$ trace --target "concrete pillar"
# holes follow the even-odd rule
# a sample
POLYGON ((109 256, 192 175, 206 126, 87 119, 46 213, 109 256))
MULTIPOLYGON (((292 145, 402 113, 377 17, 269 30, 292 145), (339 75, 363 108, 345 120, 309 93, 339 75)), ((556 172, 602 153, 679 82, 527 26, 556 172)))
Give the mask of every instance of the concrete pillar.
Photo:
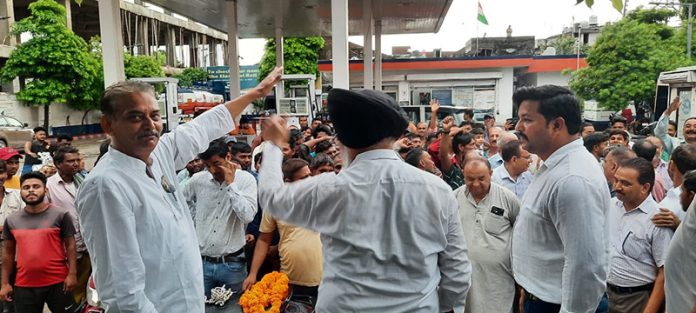
POLYGON ((198 57, 197 50, 197 46, 196 33, 191 33, 189 37, 188 44, 189 42, 189 67, 197 67, 198 57))
POLYGON ((375 44, 375 71, 374 76, 375 90, 382 91, 382 80, 383 76, 382 67, 381 39, 382 33, 382 0, 374 0, 374 6, 373 4, 374 12, 374 22, 375 44))
POLYGON ((228 53, 227 58, 229 66, 230 94, 230 99, 234 99, 241 95, 240 84, 239 55, 239 51, 237 16, 237 4, 236 0, 231 1, 227 1, 228 40, 228 53))
MULTIPOLYGON (((222 42, 223 61, 223 63, 224 66, 229 66, 229 48, 227 40, 222 42)), ((228 39, 229 41, 229 38, 228 39)))
POLYGON ((123 49, 123 42, 121 32, 120 5, 119 0, 99 0, 98 4, 100 28, 103 55, 104 79, 105 86, 107 87, 117 82, 125 79, 123 49))
MULTIPOLYGON (((276 55, 276 66, 284 66, 284 48, 283 23, 283 11, 282 0, 277 0, 277 9, 275 12, 275 33, 276 55)), ((278 85, 277 90, 283 91, 283 93, 285 89, 283 80, 278 85)))
POLYGON ((363 0, 363 32, 364 36, 363 55, 364 70, 363 71, 363 88, 371 90, 373 89, 373 60, 372 37, 372 0, 363 0))
POLYGON ((176 33, 175 29, 167 25, 165 32, 165 41, 166 61, 167 65, 175 67, 177 62, 176 51, 176 33))
POLYGON ((203 34, 202 37, 201 47, 202 61, 201 66, 202 66, 206 67, 211 65, 212 63, 210 60, 210 56, 211 52, 208 44, 208 40, 207 35, 203 34))
POLYGON ((374 75, 375 79, 374 82, 375 86, 375 90, 382 91, 382 77, 383 79, 382 64, 381 41, 382 29, 381 20, 375 22, 375 66, 375 70, 374 75))
POLYGON ((349 72, 348 37, 349 32, 348 25, 348 0, 331 0, 332 30, 332 56, 333 78, 333 87, 338 88, 349 89, 349 72))
POLYGON ((211 42, 209 44, 208 48, 210 60, 209 66, 216 66, 218 65, 217 58, 217 39, 213 38, 211 38, 211 42))
POLYGON ((13 0, 5 0, 0 2, 0 16, 4 16, 9 17, 4 20, 0 20, 0 38, 2 41, 0 44, 14 46, 17 44, 17 37, 10 34, 11 28, 15 21, 14 19, 13 0))
POLYGON ((72 30, 73 29, 72 26, 71 5, 71 0, 63 0, 62 3, 65 8, 66 14, 66 21, 68 29, 72 30))
POLYGON ((502 72, 503 77, 497 81, 495 89, 496 91, 496 120, 502 122, 508 118, 512 118, 513 112, 512 96, 514 91, 514 72, 513 68, 503 68, 499 70, 502 72))
POLYGON ((139 22, 139 38, 140 40, 138 48, 140 55, 150 55, 149 24, 149 18, 143 16, 139 22))

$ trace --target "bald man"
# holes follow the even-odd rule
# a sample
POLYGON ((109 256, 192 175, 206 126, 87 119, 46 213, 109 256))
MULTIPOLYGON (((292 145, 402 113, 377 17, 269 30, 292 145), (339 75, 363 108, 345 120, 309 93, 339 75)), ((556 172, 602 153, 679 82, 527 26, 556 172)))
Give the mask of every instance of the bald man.
POLYGON ((515 284, 511 264, 511 244, 513 227, 519 211, 519 203, 515 194, 500 185, 491 182, 492 171, 490 165, 485 158, 472 156, 468 158, 464 167, 465 185, 454 191, 459 207, 460 218, 469 250, 469 256, 472 266, 472 279, 466 302, 465 312, 472 313, 510 313, 513 305, 515 292, 515 284))

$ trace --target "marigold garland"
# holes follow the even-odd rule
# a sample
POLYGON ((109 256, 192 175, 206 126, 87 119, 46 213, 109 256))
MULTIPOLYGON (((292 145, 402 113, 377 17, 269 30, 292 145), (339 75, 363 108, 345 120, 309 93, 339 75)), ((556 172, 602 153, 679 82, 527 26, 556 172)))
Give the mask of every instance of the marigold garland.
POLYGON ((241 297, 239 301, 244 313, 280 313, 280 309, 283 302, 287 297, 289 292, 289 280, 286 274, 274 271, 265 275, 260 281, 253 285, 251 289, 245 292, 241 297))

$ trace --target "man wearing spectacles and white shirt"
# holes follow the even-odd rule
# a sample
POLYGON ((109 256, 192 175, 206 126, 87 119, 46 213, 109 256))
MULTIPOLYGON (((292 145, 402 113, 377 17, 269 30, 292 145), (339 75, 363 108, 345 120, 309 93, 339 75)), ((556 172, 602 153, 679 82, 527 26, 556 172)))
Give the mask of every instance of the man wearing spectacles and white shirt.
POLYGON ((664 266, 666 254, 673 233, 672 229, 655 226, 651 220, 652 216, 659 212, 659 206, 653 199, 651 192, 655 179, 655 173, 652 163, 642 158, 636 158, 623 161, 615 174, 614 188, 618 200, 613 205, 609 214, 611 247, 610 270, 607 281, 607 291, 610 312, 634 312, 655 313, 659 312, 664 300, 664 266))

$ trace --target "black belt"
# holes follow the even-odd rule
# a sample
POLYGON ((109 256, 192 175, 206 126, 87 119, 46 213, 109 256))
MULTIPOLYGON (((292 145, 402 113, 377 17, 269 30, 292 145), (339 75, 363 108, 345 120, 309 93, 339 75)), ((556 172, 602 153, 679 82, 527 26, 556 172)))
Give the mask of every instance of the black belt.
POLYGON ((215 263, 237 262, 243 261, 244 260, 244 256, 242 255, 244 251, 244 248, 242 248, 237 251, 232 253, 217 257, 203 256, 202 257, 203 260, 208 262, 215 263))
POLYGON ((532 301, 537 301, 546 302, 535 296, 529 292, 525 290, 525 296, 527 300, 532 301))
POLYGON ((645 285, 633 287, 622 287, 610 284, 607 284, 609 290, 613 291, 613 292, 621 294, 625 294, 644 291, 650 291, 654 288, 654 283, 650 283, 645 285))

